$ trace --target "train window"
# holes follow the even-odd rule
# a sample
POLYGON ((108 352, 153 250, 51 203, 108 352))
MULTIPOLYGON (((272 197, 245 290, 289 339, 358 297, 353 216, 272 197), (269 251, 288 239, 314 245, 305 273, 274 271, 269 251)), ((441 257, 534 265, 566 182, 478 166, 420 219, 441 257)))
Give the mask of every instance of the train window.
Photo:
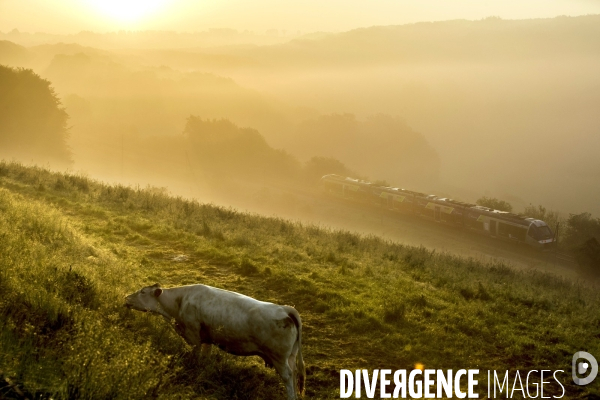
POLYGON ((553 237, 553 233, 552 232, 548 226, 539 226, 541 227, 537 227, 540 238, 541 239, 549 239, 553 237))
POLYGON ((453 220, 452 222, 456 224, 461 225, 463 224, 463 216, 460 214, 453 214, 453 220))
POLYGON ((529 229, 529 236, 530 236, 536 240, 542 240, 549 239, 553 237, 553 233, 552 232, 548 226, 542 226, 536 227, 536 226, 532 224, 529 229))
POLYGON ((527 227, 522 227, 500 223, 498 231, 499 231, 499 235, 513 239, 516 239, 520 241, 524 241, 526 236, 527 231, 527 227))
POLYGON ((536 226, 532 224, 531 226, 530 224, 528 235, 533 238, 533 239, 538 240, 540 235, 536 226))
POLYGON ((499 223, 498 226, 498 234, 501 236, 509 236, 510 234, 510 230, 511 226, 503 223, 499 223))
POLYGON ((483 222, 478 221, 474 221, 472 224, 472 226, 476 229, 480 230, 484 230, 484 226, 483 222))

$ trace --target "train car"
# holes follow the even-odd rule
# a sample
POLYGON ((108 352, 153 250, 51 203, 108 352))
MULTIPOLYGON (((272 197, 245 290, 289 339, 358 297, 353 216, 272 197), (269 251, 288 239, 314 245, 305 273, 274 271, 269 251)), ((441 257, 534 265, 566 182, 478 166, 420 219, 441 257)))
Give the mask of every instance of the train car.
POLYGON ((332 195, 346 199, 364 202, 369 202, 373 201, 372 187, 375 186, 371 183, 366 181, 332 174, 321 177, 321 185, 325 192, 332 195))
POLYGON ((424 194, 394 187, 374 187, 372 190, 374 194, 379 200, 380 206, 399 211, 409 211, 414 213, 418 212, 419 205, 419 200, 428 197, 424 194))
POLYGON ((555 246, 555 238, 554 234, 550 228, 544 221, 508 212, 496 210, 479 206, 475 206, 470 209, 468 216, 468 226, 472 229, 489 235, 493 237, 526 244, 533 247, 541 249, 548 249, 555 246))
POLYGON ((327 194, 396 211, 407 212, 419 215, 424 218, 470 230, 502 240, 525 244, 538 249, 548 249, 555 246, 555 235, 547 224, 543 221, 512 213, 488 208, 473 204, 399 188, 375 185, 367 181, 332 174, 321 177, 321 186, 327 194))

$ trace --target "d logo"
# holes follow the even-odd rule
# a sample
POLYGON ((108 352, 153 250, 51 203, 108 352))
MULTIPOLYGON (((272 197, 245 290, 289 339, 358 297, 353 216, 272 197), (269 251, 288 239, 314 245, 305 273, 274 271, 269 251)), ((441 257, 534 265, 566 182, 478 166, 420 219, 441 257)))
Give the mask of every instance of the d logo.
POLYGON ((583 351, 579 351, 573 355, 572 362, 572 377, 575 384, 580 385, 586 385, 592 382, 596 377, 598 373, 598 364, 596 359, 589 353, 583 351), (584 374, 589 371, 589 375, 584 378, 579 378, 577 374, 584 374), (576 362, 580 359, 585 359, 585 362, 576 362))

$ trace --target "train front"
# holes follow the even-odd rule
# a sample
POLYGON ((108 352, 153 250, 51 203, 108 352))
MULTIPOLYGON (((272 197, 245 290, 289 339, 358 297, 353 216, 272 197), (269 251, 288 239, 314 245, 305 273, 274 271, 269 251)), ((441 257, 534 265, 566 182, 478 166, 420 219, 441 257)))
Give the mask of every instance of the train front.
POLYGON ((538 220, 532 220, 528 230, 528 241, 535 247, 539 248, 543 250, 550 249, 554 248, 556 244, 556 240, 555 235, 550 228, 544 221, 538 220))

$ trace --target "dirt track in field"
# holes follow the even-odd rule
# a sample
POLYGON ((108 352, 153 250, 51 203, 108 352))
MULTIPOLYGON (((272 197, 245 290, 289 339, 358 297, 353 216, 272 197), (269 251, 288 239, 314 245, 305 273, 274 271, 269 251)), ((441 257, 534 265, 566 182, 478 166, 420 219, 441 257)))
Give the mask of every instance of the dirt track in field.
POLYGON ((252 206, 245 205, 238 208, 270 216, 277 216, 334 229, 341 229, 362 234, 373 234, 403 244, 422 247, 464 257, 470 257, 485 262, 502 262, 511 267, 523 270, 536 270, 548 272, 572 279, 581 279, 574 264, 558 259, 554 253, 545 253, 524 246, 506 242, 480 235, 474 232, 431 221, 413 215, 380 209, 324 195, 317 190, 312 191, 280 186, 268 188, 268 198, 252 206))

